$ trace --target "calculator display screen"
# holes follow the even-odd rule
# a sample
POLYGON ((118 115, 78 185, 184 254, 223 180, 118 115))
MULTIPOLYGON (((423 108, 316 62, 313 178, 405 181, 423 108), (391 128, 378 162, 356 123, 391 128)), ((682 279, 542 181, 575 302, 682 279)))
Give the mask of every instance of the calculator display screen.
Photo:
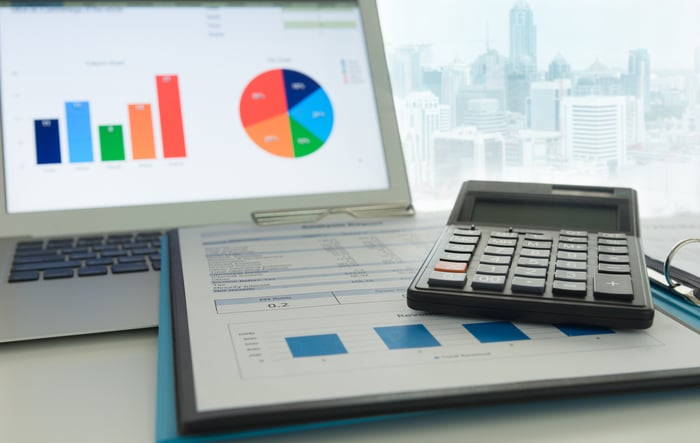
POLYGON ((562 227, 581 229, 595 231, 604 231, 611 232, 620 230, 617 205, 599 205, 583 203, 559 202, 548 202, 496 200, 477 198, 474 202, 473 211, 469 221, 485 224, 489 223, 516 226, 532 226, 558 229, 562 227))

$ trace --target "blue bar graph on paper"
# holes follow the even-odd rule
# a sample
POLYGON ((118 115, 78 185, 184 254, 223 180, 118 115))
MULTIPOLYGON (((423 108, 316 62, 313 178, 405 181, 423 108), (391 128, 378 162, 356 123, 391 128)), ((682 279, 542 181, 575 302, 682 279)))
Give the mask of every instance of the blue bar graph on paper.
POLYGON ((37 164, 50 164, 61 163, 60 143, 58 121, 57 119, 40 119, 34 121, 36 154, 37 158, 37 164))
POLYGON ((494 322, 487 322, 467 324, 462 325, 480 342, 484 343, 507 342, 525 340, 529 340, 529 337, 519 329, 512 323, 505 321, 496 321, 494 322))
POLYGON ((91 128, 90 111, 89 102, 85 101, 65 102, 69 157, 71 163, 84 162, 93 162, 93 150, 91 128))
POLYGON ((393 350, 398 349, 406 349, 426 347, 431 347, 442 346, 439 342, 427 329, 424 325, 420 324, 414 325, 391 326, 383 327, 374 327, 376 332, 389 349, 393 350))
POLYGON ((567 336, 570 337, 586 336, 608 334, 613 334, 614 332, 612 329, 604 327, 589 326, 573 325, 563 324, 553 325, 567 336))
POLYGON ((342 354, 346 354, 347 350, 337 334, 324 334, 320 335, 287 337, 285 339, 293 357, 297 358, 302 357, 312 357, 332 355, 342 354))

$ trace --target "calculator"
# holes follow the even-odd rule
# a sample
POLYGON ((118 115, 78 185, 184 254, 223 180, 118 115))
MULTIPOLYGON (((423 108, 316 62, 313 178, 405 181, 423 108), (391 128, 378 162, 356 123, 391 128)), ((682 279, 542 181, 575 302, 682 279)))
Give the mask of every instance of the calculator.
POLYGON ((429 312, 461 316, 477 316, 556 324, 573 324, 628 329, 647 329, 653 322, 654 310, 641 241, 636 192, 632 188, 582 186, 488 181, 468 181, 463 183, 445 227, 408 288, 406 297, 409 308, 429 312))

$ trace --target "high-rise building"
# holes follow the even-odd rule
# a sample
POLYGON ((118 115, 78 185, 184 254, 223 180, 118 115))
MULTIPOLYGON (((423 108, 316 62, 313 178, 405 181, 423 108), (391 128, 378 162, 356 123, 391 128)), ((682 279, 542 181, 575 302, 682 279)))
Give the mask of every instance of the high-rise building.
POLYGON ((456 117, 456 124, 452 127, 457 127, 467 124, 465 120, 466 116, 470 111, 469 107, 469 103, 474 100, 480 100, 485 99, 494 100, 498 105, 498 111, 505 111, 506 107, 505 89, 487 89, 477 86, 470 86, 460 90, 455 97, 455 108, 453 113, 456 117))
POLYGON ((443 75, 441 69, 430 67, 422 67, 422 83, 423 89, 431 92, 439 98, 441 97, 442 91, 442 81, 443 75))
POLYGON ((537 78, 537 63, 536 30, 534 23, 532 10, 525 0, 518 0, 510 10, 510 24, 509 28, 510 56, 507 69, 506 84, 507 110, 524 114, 529 90, 530 83, 537 78))
POLYGON ((555 57, 550 63, 546 76, 546 80, 551 81, 561 79, 567 79, 571 78, 571 66, 559 52, 555 57))
POLYGON ((576 73, 574 80, 572 92, 574 96, 621 96, 632 93, 626 93, 626 76, 621 77, 619 73, 605 66, 600 60, 596 59, 586 70, 576 73))
POLYGON ((561 100, 571 95, 571 80, 561 79, 557 81, 537 82, 531 83, 530 94, 527 103, 527 124, 528 128, 538 131, 560 131, 560 120, 561 100))
POLYGON ((517 0, 515 4, 510 11, 510 59, 513 64, 515 69, 524 69, 525 73, 532 75, 536 74, 537 68, 536 26, 534 25, 533 13, 528 3, 524 0, 517 0))
POLYGON ((507 124, 506 113, 500 109, 498 101, 494 99, 472 99, 467 104, 467 109, 464 115, 463 123, 467 126, 475 126, 480 132, 487 133, 501 133, 506 130, 507 124))
POLYGON ((628 133, 634 128, 638 118, 634 110, 634 103, 636 99, 622 96, 591 96, 587 97, 567 97, 562 100, 562 127, 565 156, 573 162, 584 168, 587 173, 606 176, 616 174, 626 157, 628 144, 638 136, 628 133))
POLYGON ((433 93, 426 91, 408 93, 404 100, 399 124, 401 128, 403 147, 409 176, 415 183, 431 185, 432 181, 433 159, 433 144, 432 139, 435 133, 439 131, 441 123, 441 110, 438 99, 433 93))
POLYGON ((504 140, 502 134, 486 134, 479 131, 475 126, 462 126, 445 133, 436 134, 434 140, 434 174, 436 187, 453 187, 455 183, 470 179, 501 178, 504 170, 504 140))
POLYGON ((467 87, 469 83, 470 66, 458 58, 451 63, 443 68, 442 73, 441 90, 440 103, 447 105, 449 108, 449 127, 452 128, 458 125, 457 108, 457 96, 459 91, 467 87))
POLYGON ((650 59, 648 51, 644 49, 629 50, 628 65, 628 86, 630 90, 626 91, 641 101, 646 112, 650 111, 650 59))
POLYGON ((506 80, 508 65, 508 60, 494 49, 491 49, 480 55, 472 62, 470 71, 471 77, 471 85, 480 87, 484 89, 495 90, 504 90, 506 80))
POLYGON ((423 84, 423 73, 422 68, 430 57, 431 45, 406 45, 389 50, 387 60, 392 82, 392 89, 395 96, 401 98, 413 91, 420 91, 424 89, 423 84))

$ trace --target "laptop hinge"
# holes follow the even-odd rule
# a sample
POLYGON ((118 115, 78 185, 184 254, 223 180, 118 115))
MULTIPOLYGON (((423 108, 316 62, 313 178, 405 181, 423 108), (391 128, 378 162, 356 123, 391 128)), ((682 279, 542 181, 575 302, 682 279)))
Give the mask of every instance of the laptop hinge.
POLYGON ((260 211, 254 212, 251 215, 256 224, 261 226, 282 224, 299 223, 307 223, 317 221, 328 215, 335 214, 347 214, 357 218, 401 216, 412 216, 416 213, 414 209, 411 205, 401 204, 379 204, 377 205, 371 205, 351 207, 333 208, 321 208, 290 210, 260 211))

